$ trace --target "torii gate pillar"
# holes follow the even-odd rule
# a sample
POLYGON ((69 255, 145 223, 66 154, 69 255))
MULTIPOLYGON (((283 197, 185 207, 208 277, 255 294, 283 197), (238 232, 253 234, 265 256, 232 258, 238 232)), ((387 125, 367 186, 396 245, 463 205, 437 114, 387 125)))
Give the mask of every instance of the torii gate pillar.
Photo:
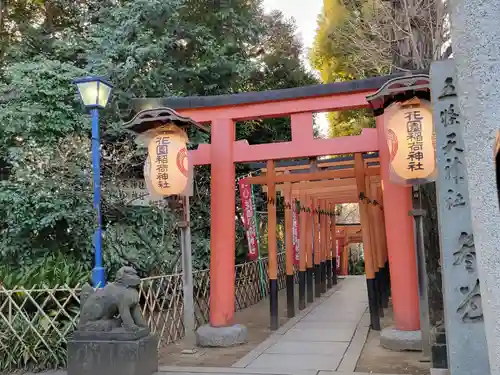
POLYGON ((235 300, 235 275, 234 271, 235 257, 235 174, 233 151, 233 145, 235 138, 235 124, 231 118, 213 120, 211 128, 211 159, 215 161, 211 167, 211 240, 210 247, 211 251, 210 264, 210 306, 209 325, 201 326, 196 332, 198 346, 221 347, 230 346, 247 342, 248 332, 246 327, 242 325, 233 325, 235 300))
POLYGON ((409 212, 412 208, 410 187, 403 187, 389 182, 389 151, 384 132, 384 122, 383 115, 379 115, 376 120, 379 137, 380 172, 382 183, 385 223, 390 273, 391 289, 395 326, 395 331, 418 331, 420 327, 418 285, 414 237, 413 219, 409 216, 409 212))

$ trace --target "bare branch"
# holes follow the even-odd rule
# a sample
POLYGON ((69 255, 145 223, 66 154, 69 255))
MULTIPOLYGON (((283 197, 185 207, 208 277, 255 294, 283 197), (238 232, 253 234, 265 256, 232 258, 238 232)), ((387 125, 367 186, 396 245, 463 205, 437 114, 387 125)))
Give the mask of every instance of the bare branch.
POLYGON ((443 0, 366 0, 360 5, 356 0, 344 0, 346 15, 340 24, 332 27, 329 31, 329 39, 335 52, 334 56, 345 56, 345 69, 360 78, 376 74, 384 74, 389 72, 428 69, 432 60, 443 58, 450 37, 447 19, 447 6, 443 0))

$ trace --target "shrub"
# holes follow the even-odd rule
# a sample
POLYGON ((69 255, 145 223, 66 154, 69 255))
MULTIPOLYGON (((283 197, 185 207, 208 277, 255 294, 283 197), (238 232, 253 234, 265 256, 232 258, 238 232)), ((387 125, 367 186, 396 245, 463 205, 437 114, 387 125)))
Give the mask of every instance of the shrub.
POLYGON ((29 266, 16 267, 5 265, 0 266, 0 372, 7 372, 21 368, 34 371, 43 369, 64 367, 66 363, 66 337, 73 329, 79 313, 79 301, 73 288, 88 279, 90 270, 87 265, 74 261, 60 253, 48 255, 29 266))
MULTIPOLYGON (((73 330, 74 326, 73 320, 61 316, 60 310, 56 308, 52 309, 43 308, 46 315, 27 311, 24 307, 16 311, 13 319, 8 322, 2 319, 0 323, 0 372, 7 373, 19 369, 30 371, 38 371, 48 369, 65 367, 67 359, 67 348, 65 336, 73 330)), ((78 303, 71 303, 71 306, 66 306, 65 311, 76 319, 78 312, 78 303)), ((0 300, 5 303, 5 296, 0 289, 0 300)), ((39 293, 40 297, 47 297, 47 294, 39 293)), ((1 314, 5 314, 6 309, 2 308, 1 314)))

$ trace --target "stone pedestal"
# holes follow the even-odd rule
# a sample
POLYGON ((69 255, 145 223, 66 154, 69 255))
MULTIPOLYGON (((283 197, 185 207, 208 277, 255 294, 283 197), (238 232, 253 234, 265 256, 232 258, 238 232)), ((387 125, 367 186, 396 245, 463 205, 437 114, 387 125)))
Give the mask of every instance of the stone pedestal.
POLYGON ((236 324, 236 325, 225 327, 213 327, 210 325, 204 325, 198 328, 196 332, 196 340, 198 346, 205 347, 226 347, 238 345, 246 343, 248 340, 248 330, 244 325, 236 324))
POLYGON ((124 340, 118 340, 106 337, 106 334, 96 335, 91 336, 89 333, 82 335, 76 332, 68 341, 68 375, 151 375, 158 371, 157 337, 150 335, 136 339, 124 340))

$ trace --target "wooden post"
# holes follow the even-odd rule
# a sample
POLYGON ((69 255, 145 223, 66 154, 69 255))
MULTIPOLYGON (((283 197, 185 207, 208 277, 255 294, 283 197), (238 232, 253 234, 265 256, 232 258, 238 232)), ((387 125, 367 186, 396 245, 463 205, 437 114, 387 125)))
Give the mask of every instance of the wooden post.
MULTIPOLYGON (((331 282, 333 286, 337 284, 337 247, 336 224, 336 214, 333 214, 331 222, 331 255, 330 264, 331 272, 331 282)), ((332 203, 331 207, 334 213, 336 212, 336 205, 332 203)))
POLYGON ((375 275, 375 284, 378 308, 379 308, 379 316, 384 318, 384 313, 382 305, 382 290, 383 286, 381 276, 381 266, 379 265, 379 261, 381 252, 379 240, 379 235, 377 228, 376 214, 375 210, 378 210, 378 207, 374 205, 375 196, 375 192, 369 176, 365 177, 367 195, 372 202, 368 206, 370 225, 370 241, 372 252, 372 256, 375 275))
POLYGON ((272 159, 267 162, 267 170, 266 175, 267 179, 268 201, 267 207, 268 213, 268 267, 269 279, 270 301, 270 326, 271 330, 277 330, 279 326, 278 308, 278 304, 277 259, 277 244, 276 221, 276 194, 274 162, 272 159))
POLYGON ((342 261, 342 268, 343 270, 342 275, 346 276, 349 275, 349 257, 350 253, 349 249, 349 245, 344 234, 340 240, 339 238, 339 243, 341 247, 342 261))
POLYGON ((307 217, 307 229, 305 235, 307 246, 307 275, 306 279, 307 291, 307 302, 311 304, 314 300, 314 279, 313 254, 313 208, 312 201, 308 196, 307 201, 307 206, 309 210, 307 217))
POLYGON ((384 218, 383 211, 384 207, 383 202, 382 191, 380 186, 378 186, 376 190, 377 201, 379 202, 379 208, 378 215, 380 219, 381 242, 381 244, 383 255, 383 259, 384 265, 387 263, 388 259, 388 254, 387 243, 385 223, 384 218))
POLYGON ((379 294, 380 298, 379 302, 382 309, 386 307, 385 301, 386 297, 386 289, 387 289, 385 273, 385 261, 386 263, 385 254, 386 251, 384 242, 385 232, 384 234, 383 224, 384 220, 381 208, 381 202, 376 183, 371 183, 371 196, 376 200, 377 204, 373 206, 372 210, 373 212, 373 220, 375 227, 375 235, 377 243, 377 264, 379 268, 379 282, 379 294))
POLYGON ((384 255, 384 251, 385 253, 383 239, 384 235, 382 227, 383 223, 383 218, 381 210, 381 203, 379 200, 377 192, 377 187, 372 182, 371 191, 371 196, 377 201, 377 205, 372 205, 371 209, 372 213, 372 221, 374 224, 375 233, 375 237, 377 245, 377 265, 380 271, 384 267, 385 263, 384 255))
POLYGON ((299 260, 299 310, 305 309, 306 305, 306 263, 307 241, 307 217, 308 215, 304 208, 305 208, 306 204, 306 194, 301 192, 299 197, 300 207, 301 207, 300 214, 300 234, 299 249, 300 253, 299 260))
POLYGON ((326 292, 326 255, 328 244, 328 235, 327 226, 328 218, 326 202, 325 200, 320 200, 320 206, 322 213, 320 217, 320 251, 321 255, 320 264, 321 286, 321 292, 324 293, 326 292))
POLYGON ((286 266, 286 282, 287 304, 287 314, 288 318, 292 318, 295 316, 294 303, 294 261, 292 223, 292 207, 293 203, 292 198, 292 183, 286 183, 285 190, 285 244, 286 266))
MULTIPOLYGON (((327 239, 328 239, 326 247, 326 257, 325 261, 326 267, 326 284, 328 290, 332 287, 332 253, 334 236, 331 230, 332 226, 332 218, 333 218, 330 214, 327 219, 326 227, 327 239)), ((333 211, 331 202, 327 202, 327 209, 330 213, 333 211)))
POLYGON ((390 276, 389 269, 388 254, 386 232, 384 216, 383 211, 383 201, 382 190, 379 185, 376 190, 377 192, 377 200, 380 204, 378 214, 379 218, 377 219, 380 224, 380 231, 381 245, 383 256, 383 261, 384 265, 383 270, 383 282, 384 286, 382 300, 382 304, 383 308, 388 308, 388 304, 390 295, 390 276))
MULTIPOLYGON (((374 260, 372 254, 371 246, 370 223, 367 199, 362 199, 359 204, 360 218, 362 229, 363 244, 364 248, 365 269, 367 284, 371 325, 372 330, 380 331, 380 324, 379 309, 377 299, 375 276, 374 260)), ((355 169, 357 190, 360 198, 367 196, 365 180, 364 165, 363 157, 361 153, 355 153, 355 169)))
MULTIPOLYGON (((370 231, 370 247, 372 263, 376 278, 379 270, 378 259, 378 246, 376 230, 375 215, 373 201, 367 204, 367 208, 369 224, 368 226, 370 231)), ((365 176, 365 193, 368 199, 373 200, 373 196, 371 194, 371 186, 369 176, 365 176)))
POLYGON ((344 270, 344 261, 343 244, 341 243, 342 239, 342 233, 341 231, 339 232, 336 231, 336 241, 338 241, 339 255, 339 275, 345 275, 344 270))
POLYGON ((343 263, 342 261, 343 267, 343 271, 344 271, 343 275, 345 276, 349 275, 349 255, 350 257, 349 243, 347 243, 345 236, 341 239, 342 249, 343 263))
POLYGON ((321 282, 320 277, 321 279, 320 270, 320 245, 319 241, 320 229, 319 222, 320 224, 320 215, 319 202, 316 198, 313 201, 314 213, 313 220, 314 230, 313 228, 314 241, 314 247, 313 251, 314 267, 315 295, 318 299, 321 295, 321 282))

